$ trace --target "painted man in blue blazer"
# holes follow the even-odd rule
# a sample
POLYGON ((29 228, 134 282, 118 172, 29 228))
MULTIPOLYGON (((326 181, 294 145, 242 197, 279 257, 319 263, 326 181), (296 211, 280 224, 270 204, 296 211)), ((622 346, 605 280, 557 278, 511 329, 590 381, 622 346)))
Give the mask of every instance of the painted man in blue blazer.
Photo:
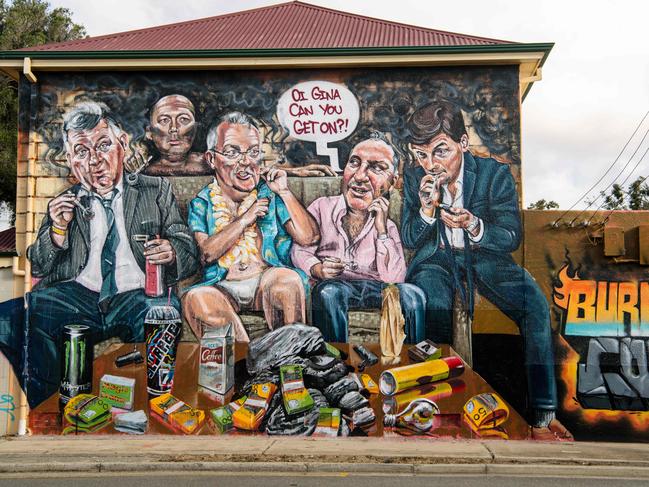
POLYGON ((458 292, 472 315, 474 290, 490 301, 517 324, 523 338, 529 402, 532 409, 533 437, 541 439, 570 439, 571 435, 555 418, 557 399, 548 302, 530 274, 514 262, 511 253, 519 247, 522 234, 518 197, 514 181, 508 166, 490 158, 475 157, 469 151, 468 137, 460 108, 449 102, 433 102, 417 108, 409 120, 409 149, 414 159, 404 176, 404 201, 401 232, 403 244, 415 252, 408 269, 406 280, 420 287, 427 295, 426 333, 430 339, 449 344, 452 340, 452 318, 455 293, 458 292))

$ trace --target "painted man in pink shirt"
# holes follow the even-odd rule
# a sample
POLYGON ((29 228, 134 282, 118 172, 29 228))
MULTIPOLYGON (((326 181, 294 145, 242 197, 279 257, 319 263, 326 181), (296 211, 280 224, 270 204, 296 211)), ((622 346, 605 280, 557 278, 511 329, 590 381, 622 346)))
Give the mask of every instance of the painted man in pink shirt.
POLYGON ((369 139, 363 140, 352 149, 342 177, 342 194, 338 196, 320 197, 307 208, 319 225, 321 236, 320 244, 312 246, 294 245, 292 251, 293 263, 318 282, 312 290, 312 310, 313 324, 321 330, 327 341, 346 342, 348 337, 348 310, 380 308, 382 303, 382 290, 388 283, 395 283, 399 286, 401 307, 405 318, 406 342, 415 343, 425 338, 425 295, 417 286, 403 283, 407 268, 397 226, 388 216, 389 201, 386 197, 397 176, 398 159, 393 148, 381 133, 374 132, 369 139))

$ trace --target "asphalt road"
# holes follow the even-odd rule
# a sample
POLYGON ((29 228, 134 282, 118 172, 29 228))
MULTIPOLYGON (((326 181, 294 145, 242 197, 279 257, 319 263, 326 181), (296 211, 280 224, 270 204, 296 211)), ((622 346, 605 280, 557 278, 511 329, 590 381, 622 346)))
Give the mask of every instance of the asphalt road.
POLYGON ((638 487, 647 485, 647 480, 642 480, 591 478, 520 477, 516 476, 410 476, 404 475, 392 476, 340 475, 342 474, 322 475, 271 474, 249 475, 217 473, 193 474, 153 475, 133 474, 129 475, 104 473, 93 476, 38 477, 19 477, 9 478, 5 475, 0 481, 0 487, 115 487, 149 487, 172 486, 195 487, 320 487, 332 485, 339 487, 472 487, 539 487, 543 486, 562 487, 638 487))

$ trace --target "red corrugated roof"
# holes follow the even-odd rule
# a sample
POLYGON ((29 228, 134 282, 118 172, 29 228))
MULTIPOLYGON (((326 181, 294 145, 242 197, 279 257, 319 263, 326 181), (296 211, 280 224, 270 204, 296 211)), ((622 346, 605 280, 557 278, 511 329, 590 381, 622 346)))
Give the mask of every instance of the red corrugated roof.
POLYGON ((434 46, 470 46, 504 44, 512 44, 511 42, 436 30, 377 19, 295 1, 255 9, 196 20, 60 43, 56 43, 24 49, 31 51, 138 51, 161 50, 222 50, 235 49, 346 48, 434 46))
POLYGON ((0 232, 0 253, 8 253, 16 251, 16 236, 15 227, 13 227, 0 232))

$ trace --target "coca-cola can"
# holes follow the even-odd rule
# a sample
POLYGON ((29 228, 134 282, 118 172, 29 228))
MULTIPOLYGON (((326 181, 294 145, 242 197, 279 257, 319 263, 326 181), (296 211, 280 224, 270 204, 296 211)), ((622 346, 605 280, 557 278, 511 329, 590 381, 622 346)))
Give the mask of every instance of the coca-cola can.
POLYGON ((177 309, 171 306, 154 306, 148 312, 144 321, 146 340, 147 388, 149 395, 157 396, 171 391, 174 377, 177 347, 182 331, 182 319, 177 309))
POLYGON ((233 325, 229 324, 224 327, 216 328, 208 328, 204 333, 200 343, 199 373, 198 380, 199 390, 209 394, 210 395, 225 396, 234 384, 234 359, 235 361, 233 325))

